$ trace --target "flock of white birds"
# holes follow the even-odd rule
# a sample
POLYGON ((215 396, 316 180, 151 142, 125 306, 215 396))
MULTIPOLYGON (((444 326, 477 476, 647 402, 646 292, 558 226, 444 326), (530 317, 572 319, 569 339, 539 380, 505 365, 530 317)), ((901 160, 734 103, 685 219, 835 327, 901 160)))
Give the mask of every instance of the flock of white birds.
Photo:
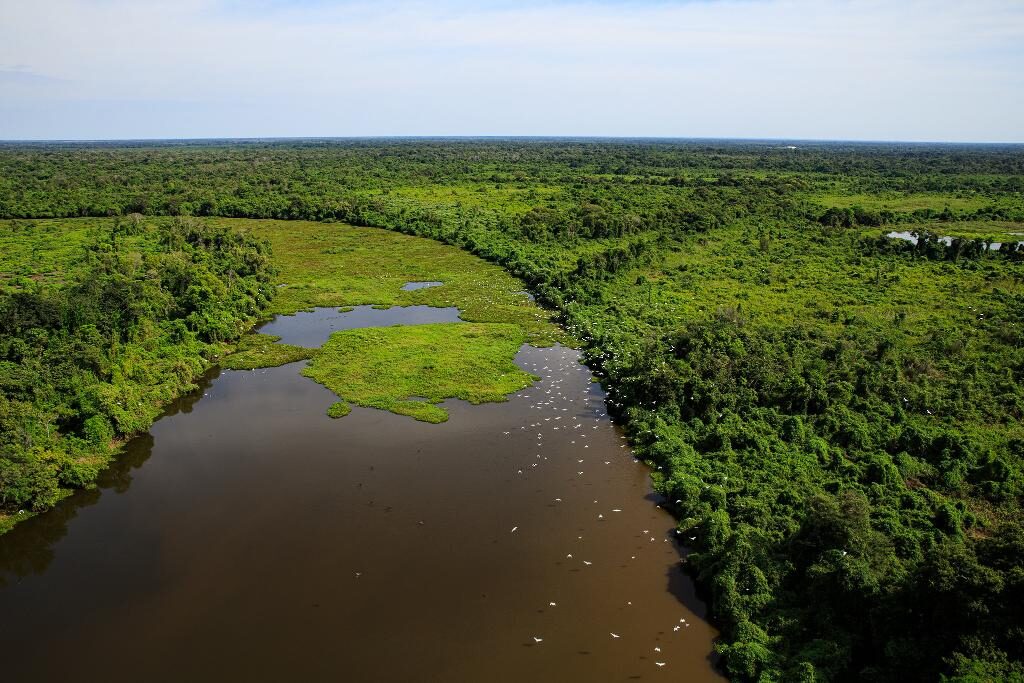
MULTIPOLYGON (((534 435, 529 461, 517 467, 516 475, 520 476, 542 466, 549 459, 544 445, 559 437, 571 446, 576 455, 576 477, 586 477, 590 468, 611 465, 613 461, 588 458, 588 432, 610 427, 603 405, 592 412, 593 419, 587 418, 585 410, 580 409, 581 401, 586 407, 599 396, 591 391, 592 385, 574 393, 566 387, 566 381, 581 370, 578 352, 571 349, 555 347, 552 359, 538 362, 525 362, 522 368, 541 377, 541 381, 530 388, 518 393, 514 397, 529 401, 529 408, 538 412, 535 421, 519 427, 521 432, 534 435)), ((672 632, 677 633, 691 625, 686 618, 680 618, 672 627, 672 632)), ((652 543, 658 541, 647 528, 641 532, 652 543)), ((534 645, 539 645, 545 641, 543 635, 532 635, 534 645)), ((662 647, 654 644, 653 651, 658 660, 662 657, 662 647)), ((593 562, 587 559, 578 558, 584 567, 593 566, 593 562)), ((606 512, 613 514, 622 512, 622 508, 610 507, 606 512)), ((625 436, 619 435, 621 449, 626 449, 625 436)), ((503 436, 510 439, 516 436, 512 431, 504 431, 503 436)), ((621 638, 619 633, 609 632, 610 640, 621 638)), ((667 666, 667 661, 654 661, 658 668, 667 666)), ((598 512, 597 520, 605 520, 605 512, 598 512)), ((512 527, 510 533, 516 533, 521 528, 517 525, 512 527)), ((566 554, 566 559, 574 560, 572 552, 566 554)), ((555 497, 553 503, 561 503, 563 498, 555 497)), ((548 607, 556 607, 556 602, 550 601, 548 607)), ((670 541, 666 538, 662 538, 663 544, 670 541)), ((577 540, 583 541, 583 537, 578 535, 577 540)))

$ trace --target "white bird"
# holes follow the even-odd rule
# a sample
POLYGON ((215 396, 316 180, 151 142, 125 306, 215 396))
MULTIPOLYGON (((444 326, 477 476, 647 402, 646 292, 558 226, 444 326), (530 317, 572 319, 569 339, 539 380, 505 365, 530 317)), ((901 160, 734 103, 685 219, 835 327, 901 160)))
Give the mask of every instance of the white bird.
POLYGON ((537 643, 539 643, 543 641, 543 639, 535 636, 533 636, 533 640, 537 643))
POLYGON ((662 667, 664 667, 666 663, 664 662, 655 662, 657 666, 662 667))
POLYGON ((584 564, 588 566, 592 565, 592 562, 588 561, 583 561, 584 564))
POLYGON ((518 526, 514 526, 511 530, 510 534, 511 533, 514 533, 518 528, 518 526))
POLYGON ((614 638, 620 638, 620 636, 618 634, 614 633, 610 633, 610 635, 614 638))

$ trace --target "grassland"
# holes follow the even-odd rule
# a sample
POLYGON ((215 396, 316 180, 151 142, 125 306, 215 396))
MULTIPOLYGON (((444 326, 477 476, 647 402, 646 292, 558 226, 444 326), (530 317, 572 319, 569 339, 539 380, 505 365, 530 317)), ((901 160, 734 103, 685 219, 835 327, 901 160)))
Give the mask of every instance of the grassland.
POLYGON ((905 258, 868 255, 857 245, 861 234, 875 236, 887 230, 838 231, 816 226, 779 227, 763 242, 746 226, 736 225, 717 231, 713 242, 696 237, 685 239, 658 264, 635 269, 617 283, 614 300, 631 301, 634 317, 682 321, 705 318, 725 308, 738 309, 746 325, 768 328, 800 321, 812 321, 830 335, 841 333, 850 314, 880 325, 888 325, 902 312, 900 330, 914 339, 923 340, 934 327, 952 320, 967 335, 986 312, 985 305, 995 293, 1024 291, 1010 271, 995 267, 960 268, 943 261, 920 260, 908 263, 905 258), (642 275, 651 285, 651 302, 637 295, 630 283, 642 275))
POLYGON ((350 411, 348 403, 377 408, 435 423, 447 420, 447 412, 435 404, 452 397, 476 403, 505 400, 506 395, 529 385, 533 378, 516 367, 513 359, 523 342, 541 346, 571 338, 551 321, 551 315, 527 298, 523 284, 500 269, 458 249, 429 240, 376 229, 334 223, 234 220, 220 219, 217 223, 249 232, 272 243, 279 292, 268 312, 285 315, 320 306, 344 308, 357 305, 393 306, 422 305, 459 308, 466 324, 433 324, 336 332, 321 349, 307 349, 276 343, 272 336, 253 334, 242 339, 236 352, 222 360, 222 368, 237 369, 263 368, 309 358, 313 359, 303 373, 328 387, 343 399, 328 411, 332 417, 342 417, 350 411), (401 287, 411 281, 441 281, 441 286, 405 291, 401 287))
POLYGON ((446 323, 438 324, 348 330, 334 333, 326 344, 315 354, 303 374, 325 385, 343 399, 340 405, 332 406, 329 414, 337 417, 348 413, 347 403, 386 410, 423 421, 436 423, 448 420, 447 410, 435 404, 449 398, 458 398, 474 404, 505 401, 507 395, 528 386, 538 378, 521 370, 512 360, 525 339, 522 329, 512 324, 477 324, 446 323))
POLYGON ((853 194, 819 194, 814 196, 815 201, 825 207, 850 208, 857 206, 878 211, 885 210, 901 212, 911 212, 923 209, 941 211, 947 207, 955 211, 963 211, 976 210, 988 205, 991 200, 981 195, 958 196, 947 193, 911 193, 889 192, 888 193, 872 194, 861 193, 853 194))
POLYGON ((429 240, 378 229, 321 222, 217 219, 216 223, 247 231, 270 242, 277 269, 277 294, 267 314, 289 314, 315 307, 346 307, 360 305, 399 306, 418 305, 459 308, 463 319, 472 322, 513 324, 523 330, 525 342, 538 346, 546 346, 558 341, 569 341, 568 335, 552 322, 552 313, 532 303, 524 291, 524 284, 500 268, 453 247, 429 240), (441 281, 443 286, 406 291, 401 288, 409 281, 441 281))
MULTIPOLYGON (((0 291, 19 291, 33 284, 60 286, 75 279, 86 267, 82 257, 89 245, 102 235, 108 235, 114 225, 114 220, 103 218, 84 218, 73 220, 62 219, 24 220, 0 220, 0 291)), ((156 251, 158 246, 142 234, 123 236, 121 246, 127 252, 139 255, 156 251)), ((155 219, 163 222, 167 219, 155 219)))

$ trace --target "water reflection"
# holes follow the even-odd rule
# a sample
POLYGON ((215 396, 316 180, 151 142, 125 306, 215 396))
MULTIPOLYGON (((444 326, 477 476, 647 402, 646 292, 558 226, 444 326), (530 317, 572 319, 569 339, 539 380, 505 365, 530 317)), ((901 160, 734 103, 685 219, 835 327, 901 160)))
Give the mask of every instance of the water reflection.
POLYGON ((311 348, 321 347, 333 332, 349 329, 451 322, 463 322, 456 307, 435 307, 423 305, 381 308, 365 305, 342 311, 332 307, 322 307, 288 316, 279 316, 259 329, 261 333, 280 336, 282 343, 311 348))
MULTIPOLYGON (((116 494, 126 493, 133 480, 133 472, 141 467, 153 454, 154 437, 146 432, 127 443, 120 454, 100 474, 93 488, 77 491, 58 503, 53 509, 22 522, 0 538, 0 587, 28 576, 44 573, 54 558, 53 546, 66 536, 69 524, 78 514, 81 509, 97 504, 106 491, 116 494)), ((200 378, 197 389, 173 401, 166 409, 164 417, 189 413, 220 373, 220 369, 213 369, 200 378)))
POLYGON ((408 282, 400 288, 404 291, 412 291, 425 288, 436 287, 443 285, 444 283, 440 281, 415 281, 411 282, 408 282))

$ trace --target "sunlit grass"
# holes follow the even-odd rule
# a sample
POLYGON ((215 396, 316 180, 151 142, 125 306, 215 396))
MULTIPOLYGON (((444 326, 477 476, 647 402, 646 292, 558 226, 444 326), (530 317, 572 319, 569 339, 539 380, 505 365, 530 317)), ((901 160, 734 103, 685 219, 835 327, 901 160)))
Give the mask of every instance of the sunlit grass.
POLYGON ((962 197, 944 193, 885 193, 881 194, 824 194, 816 195, 813 200, 825 207, 850 208, 857 206, 873 210, 888 210, 904 212, 910 212, 921 209, 931 209, 939 212, 948 207, 952 210, 975 210, 991 204, 991 199, 980 195, 962 197))
POLYGON ((536 305, 523 292, 525 285, 500 268, 456 248, 430 240, 374 228, 355 227, 342 224, 299 221, 242 220, 222 219, 217 222, 248 230, 272 242, 280 287, 268 313, 287 314, 316 307, 337 307, 361 305, 397 306, 422 305, 460 308, 462 319, 473 322, 511 323, 521 327, 529 344, 543 346, 570 339, 552 320, 552 314, 536 305), (407 291, 400 289, 409 281, 442 281, 443 286, 407 291))
POLYGON ((222 369, 241 370, 274 367, 309 358, 315 350, 308 348, 279 343, 280 336, 260 334, 250 334, 243 337, 239 342, 234 353, 230 354, 220 361, 222 369))
POLYGON ((448 420, 447 410, 435 404, 449 398, 458 398, 474 404, 505 401, 507 395, 531 385, 538 378, 518 368, 512 361, 524 340, 522 329, 511 324, 481 324, 444 323, 437 324, 356 329, 336 332, 313 357, 303 374, 328 387, 343 400, 328 410, 332 418, 347 414, 346 403, 386 410, 436 424, 448 420))

